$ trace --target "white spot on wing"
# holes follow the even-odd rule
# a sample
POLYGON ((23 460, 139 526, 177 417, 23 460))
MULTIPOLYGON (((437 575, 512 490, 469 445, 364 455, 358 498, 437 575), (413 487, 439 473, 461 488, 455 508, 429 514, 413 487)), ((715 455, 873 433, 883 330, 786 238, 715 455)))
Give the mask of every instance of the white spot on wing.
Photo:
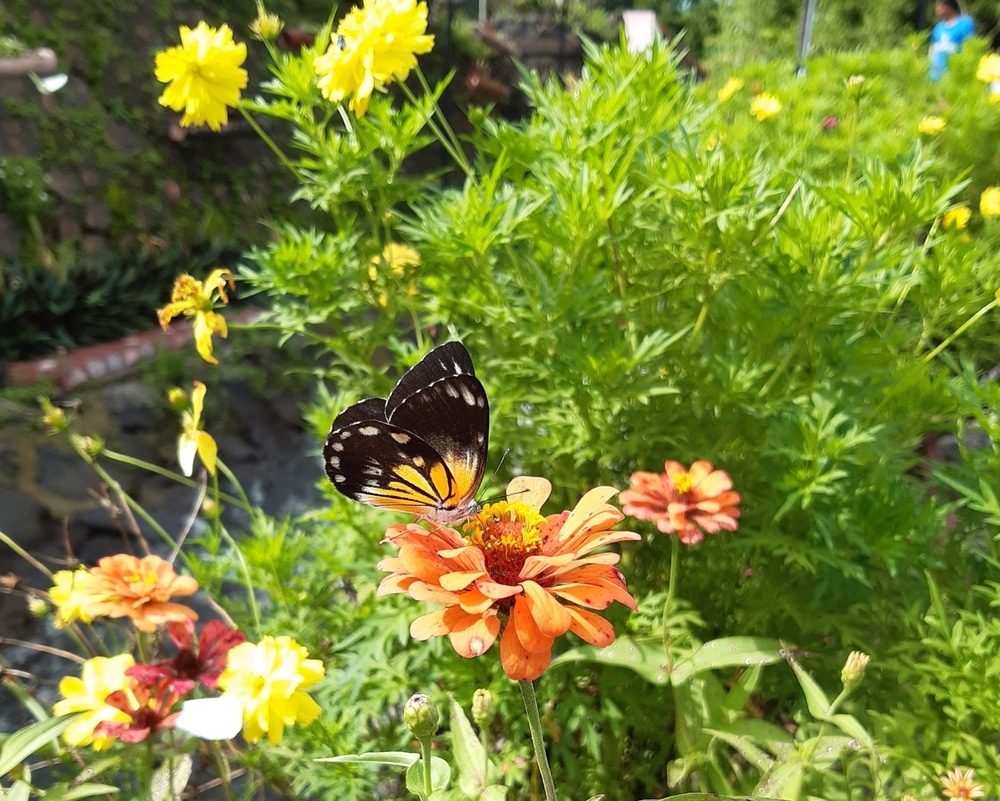
POLYGON ((391 436, 397 443, 401 444, 405 444, 409 442, 411 438, 409 435, 402 432, 392 432, 391 436))
POLYGON ((463 386, 461 392, 462 390, 462 397, 466 404, 470 406, 476 405, 476 398, 472 391, 467 388, 463 386))
POLYGON ((332 456, 328 458, 328 463, 331 468, 335 469, 339 468, 340 464, 340 458, 337 456, 332 456))
POLYGON ((444 388, 447 395, 453 398, 458 398, 459 394, 458 390, 451 384, 446 384, 444 388))
POLYGON ((330 445, 331 450, 338 452, 343 452, 344 448, 343 444, 336 442, 331 442, 330 445))
POLYGON ((337 474, 333 476, 333 478, 334 482, 339 484, 340 483, 344 483, 346 480, 345 476, 338 474, 337 474))
POLYGON ((380 433, 380 429, 376 426, 366 426, 358 429, 359 433, 365 436, 375 436, 380 433))

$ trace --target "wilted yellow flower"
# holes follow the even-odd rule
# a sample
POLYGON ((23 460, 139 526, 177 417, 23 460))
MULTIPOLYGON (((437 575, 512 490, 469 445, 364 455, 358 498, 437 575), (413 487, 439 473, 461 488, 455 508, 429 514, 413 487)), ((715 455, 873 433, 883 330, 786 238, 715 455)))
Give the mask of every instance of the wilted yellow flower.
POLYGON ((950 229, 961 230, 965 229, 971 217, 971 211, 968 206, 963 205, 947 210, 942 217, 942 227, 947 230, 950 229))
POLYGON ((219 680, 219 686, 224 692, 223 696, 236 697, 242 705, 244 724, 243 735, 248 742, 256 742, 266 733, 272 745, 278 744, 283 736, 284 727, 297 723, 309 724, 319 716, 321 708, 305 691, 323 677, 325 669, 320 659, 307 659, 308 651, 287 636, 265 636, 259 644, 244 642, 231 649, 228 654, 227 665, 219 680))
POLYGON ((83 713, 70 724, 63 734, 64 739, 70 746, 93 745, 95 750, 105 749, 114 742, 113 738, 94 737, 95 729, 102 723, 127 723, 130 719, 127 714, 104 702, 111 693, 127 689, 132 680, 124 674, 126 670, 135 664, 134 659, 129 653, 109 658, 96 657, 84 662, 80 677, 66 676, 59 682, 59 691, 63 698, 54 705, 54 714, 83 713))
POLYGON ((940 134, 947 126, 947 122, 943 117, 935 115, 932 115, 923 117, 918 124, 918 132, 927 135, 932 136, 940 134))
POLYGON ((314 68, 319 77, 318 86, 325 98, 337 104, 350 96, 349 108, 357 116, 364 116, 373 91, 384 91, 386 86, 395 81, 403 81, 417 64, 416 55, 429 52, 433 48, 434 37, 425 33, 427 25, 427 5, 415 0, 364 0, 363 6, 350 11, 340 22, 325 53, 314 60, 314 68))
POLYGON ((989 218, 1000 217, 1000 186, 991 186, 983 191, 980 198, 980 211, 983 216, 989 218))
POLYGON ((737 77, 730 77, 722 87, 718 91, 717 96, 719 103, 724 103, 731 99, 735 93, 741 89, 744 85, 744 81, 737 77))
POLYGON ((751 113, 758 121, 762 121, 774 118, 781 112, 782 105, 779 99, 774 95, 767 93, 761 93, 755 97, 751 104, 751 113))
POLYGON ((196 348, 199 354, 208 363, 219 364, 213 355, 212 333, 218 333, 222 338, 227 338, 228 330, 225 318, 213 310, 216 303, 227 304, 226 284, 233 290, 234 284, 232 272, 227 269, 216 269, 209 276, 206 281, 202 282, 187 274, 183 274, 176 279, 172 292, 171 301, 168 305, 157 311, 158 320, 165 331, 171 319, 181 314, 193 318, 193 325, 196 348))
POLYGON ((199 428, 204 399, 207 389, 201 381, 195 381, 191 396, 190 408, 182 414, 182 431, 178 444, 178 461, 185 476, 192 476, 195 455, 198 455, 211 475, 216 475, 217 444, 211 435, 199 428))
POLYGON ((215 132, 228 122, 228 107, 235 107, 240 99, 241 90, 247 86, 248 74, 241 66, 247 55, 246 44, 234 44, 230 28, 224 24, 217 29, 201 21, 194 30, 180 25, 181 44, 156 54, 155 74, 158 81, 169 84, 158 100, 160 104, 178 112, 184 112, 180 124, 184 126, 206 124, 215 132))
POLYGON ((976 73, 976 78, 981 81, 988 83, 996 81, 1000 81, 1000 55, 994 53, 981 56, 976 73))

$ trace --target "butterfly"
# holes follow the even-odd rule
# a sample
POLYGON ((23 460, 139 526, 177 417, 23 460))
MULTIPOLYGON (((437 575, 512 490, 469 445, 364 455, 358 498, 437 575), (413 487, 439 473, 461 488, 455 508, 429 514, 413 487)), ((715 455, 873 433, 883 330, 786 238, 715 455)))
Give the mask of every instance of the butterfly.
POLYGON ((470 355, 462 343, 454 340, 433 349, 401 377, 387 398, 367 398, 349 407, 334 418, 323 452, 327 475, 337 490, 348 497, 372 506, 397 510, 441 525, 464 520, 479 511, 474 498, 484 475, 488 446, 489 406, 486 393, 475 372, 470 355))

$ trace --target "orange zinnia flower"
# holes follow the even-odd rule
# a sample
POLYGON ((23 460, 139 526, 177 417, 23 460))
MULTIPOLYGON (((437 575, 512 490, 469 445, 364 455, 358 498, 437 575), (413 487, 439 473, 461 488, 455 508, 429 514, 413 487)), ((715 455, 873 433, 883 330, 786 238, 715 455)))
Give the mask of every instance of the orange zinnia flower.
POLYGON ((549 666, 554 639, 570 631, 597 647, 610 645, 616 636, 610 623, 587 609, 605 610, 614 600, 636 611, 636 602, 626 589, 623 576, 614 566, 619 554, 593 551, 615 542, 641 539, 634 532, 609 530, 625 516, 606 502, 616 491, 610 487, 597 487, 586 494, 572 512, 542 516, 538 510, 550 494, 551 485, 543 478, 521 477, 513 480, 507 490, 507 501, 488 505, 464 525, 465 535, 444 526, 431 531, 415 523, 390 526, 385 539, 399 548, 398 556, 381 560, 378 569, 392 573, 379 586, 378 596, 405 592, 415 599, 440 603, 445 606, 412 622, 409 633, 418 641, 447 634, 455 650, 464 657, 476 657, 489 650, 503 627, 500 643, 501 664, 506 674, 514 680, 534 680, 549 666))
POLYGON ((196 620, 198 615, 189 607, 170 602, 171 597, 192 595, 198 588, 198 583, 193 577, 177 575, 170 563, 157 556, 137 557, 125 554, 103 557, 90 572, 94 582, 89 588, 93 598, 86 608, 91 617, 130 617, 138 631, 153 632, 159 625, 173 621, 196 620))
POLYGON ((692 546, 702 541, 704 532, 713 534, 722 529, 733 531, 737 529, 739 495, 732 491, 732 480, 726 472, 714 469, 708 461, 695 461, 688 471, 679 462, 667 460, 665 464, 665 473, 659 474, 641 471, 634 473, 630 480, 630 489, 621 493, 619 499, 626 514, 642 520, 655 521, 659 530, 665 534, 676 533, 681 542, 692 546))

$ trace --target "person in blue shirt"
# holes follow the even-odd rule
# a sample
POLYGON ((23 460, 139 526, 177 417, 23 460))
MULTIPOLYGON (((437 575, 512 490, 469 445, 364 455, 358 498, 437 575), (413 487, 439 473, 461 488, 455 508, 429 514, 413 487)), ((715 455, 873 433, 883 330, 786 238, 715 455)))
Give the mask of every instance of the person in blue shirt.
POLYGON ((930 53, 930 69, 929 76, 932 81, 938 81, 946 71, 948 58, 960 49, 963 43, 975 34, 975 24, 971 17, 962 13, 958 0, 936 0, 935 11, 939 21, 932 30, 930 53))

